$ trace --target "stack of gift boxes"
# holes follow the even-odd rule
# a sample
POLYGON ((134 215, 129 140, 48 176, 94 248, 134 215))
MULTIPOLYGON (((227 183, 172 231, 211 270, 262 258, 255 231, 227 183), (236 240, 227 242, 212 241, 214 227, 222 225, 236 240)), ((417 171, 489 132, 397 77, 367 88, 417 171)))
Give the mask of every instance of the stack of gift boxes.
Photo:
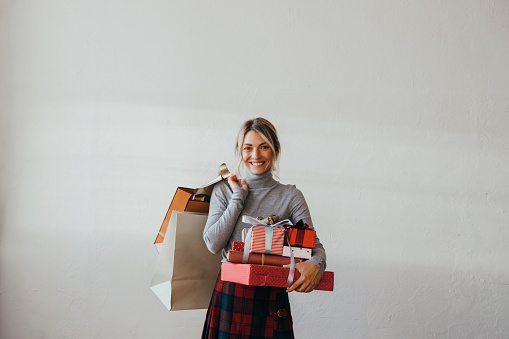
MULTIPOLYGON (((249 255, 243 264, 245 242, 233 242, 232 249, 228 251, 228 262, 222 264, 221 275, 222 280, 248 285, 283 287, 287 287, 290 269, 282 266, 291 264, 291 254, 292 250, 295 263, 311 258, 315 242, 316 233, 300 220, 296 225, 284 225, 284 227, 275 227, 259 225, 251 228, 251 236, 243 237, 249 241, 249 255), (265 244, 271 239, 271 244, 265 244), (266 235, 272 233, 271 237, 266 235)), ((315 289, 321 290, 332 291, 334 283, 334 273, 326 270, 320 282, 315 289)), ((296 281, 300 275, 296 268, 292 281, 296 281)))

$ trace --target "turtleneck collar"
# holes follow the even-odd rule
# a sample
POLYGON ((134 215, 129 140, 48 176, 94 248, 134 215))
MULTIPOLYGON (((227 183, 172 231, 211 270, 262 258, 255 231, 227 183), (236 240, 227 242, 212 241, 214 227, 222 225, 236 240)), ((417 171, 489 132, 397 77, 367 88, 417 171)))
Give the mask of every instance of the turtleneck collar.
POLYGON ((245 171, 245 178, 247 185, 249 189, 253 188, 253 189, 270 187, 276 184, 277 182, 272 176, 270 169, 265 172, 262 174, 254 174, 247 169, 245 171))

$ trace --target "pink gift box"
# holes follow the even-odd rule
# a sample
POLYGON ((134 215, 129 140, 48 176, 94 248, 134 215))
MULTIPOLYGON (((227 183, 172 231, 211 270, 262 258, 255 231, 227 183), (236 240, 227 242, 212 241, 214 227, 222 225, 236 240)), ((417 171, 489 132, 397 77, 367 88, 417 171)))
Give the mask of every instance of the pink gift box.
POLYGON ((260 226, 253 226, 252 228, 251 243, 250 252, 257 253, 262 253, 276 255, 282 255, 285 235, 285 230, 281 228, 260 226), (265 242, 266 236, 266 232, 271 230, 272 228, 273 232, 272 243, 270 247, 270 252, 266 251, 266 246, 265 242))
MULTIPOLYGON (((288 287, 286 284, 289 272, 288 268, 272 266, 249 264, 222 263, 221 268, 221 280, 233 282, 247 285, 281 287, 288 287)), ((334 272, 329 271, 325 271, 319 284, 315 289, 327 291, 333 291, 334 283, 334 272)), ((295 271, 294 282, 300 277, 300 273, 296 270, 295 271)))

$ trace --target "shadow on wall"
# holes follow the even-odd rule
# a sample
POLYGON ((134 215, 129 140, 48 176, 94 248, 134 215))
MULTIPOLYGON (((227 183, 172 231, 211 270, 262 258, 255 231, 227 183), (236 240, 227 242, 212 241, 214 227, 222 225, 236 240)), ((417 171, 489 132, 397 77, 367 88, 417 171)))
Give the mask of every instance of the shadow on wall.
POLYGON ((290 294, 296 333, 298 337, 324 337, 330 334, 330 326, 334 325, 338 337, 353 338, 428 338, 441 336, 453 338, 464 337, 481 337, 487 333, 492 333, 497 338, 507 337, 508 329, 499 323, 501 318, 507 319, 509 315, 509 305, 503 301, 509 298, 509 287, 493 280, 493 274, 487 269, 480 271, 469 271, 452 267, 449 271, 442 266, 430 267, 401 265, 397 263, 378 264, 361 259, 349 260, 357 264, 349 266, 341 264, 335 268, 335 292, 313 292, 309 294, 290 294))

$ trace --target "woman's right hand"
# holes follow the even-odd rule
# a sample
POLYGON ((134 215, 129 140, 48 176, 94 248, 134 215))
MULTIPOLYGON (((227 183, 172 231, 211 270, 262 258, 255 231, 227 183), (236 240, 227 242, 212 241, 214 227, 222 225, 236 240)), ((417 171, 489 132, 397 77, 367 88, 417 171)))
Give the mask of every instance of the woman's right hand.
POLYGON ((228 177, 228 182, 230 186, 232 189, 232 191, 234 187, 239 187, 248 192, 248 187, 245 180, 243 178, 241 181, 241 185, 238 183, 236 175, 232 175, 228 177))

